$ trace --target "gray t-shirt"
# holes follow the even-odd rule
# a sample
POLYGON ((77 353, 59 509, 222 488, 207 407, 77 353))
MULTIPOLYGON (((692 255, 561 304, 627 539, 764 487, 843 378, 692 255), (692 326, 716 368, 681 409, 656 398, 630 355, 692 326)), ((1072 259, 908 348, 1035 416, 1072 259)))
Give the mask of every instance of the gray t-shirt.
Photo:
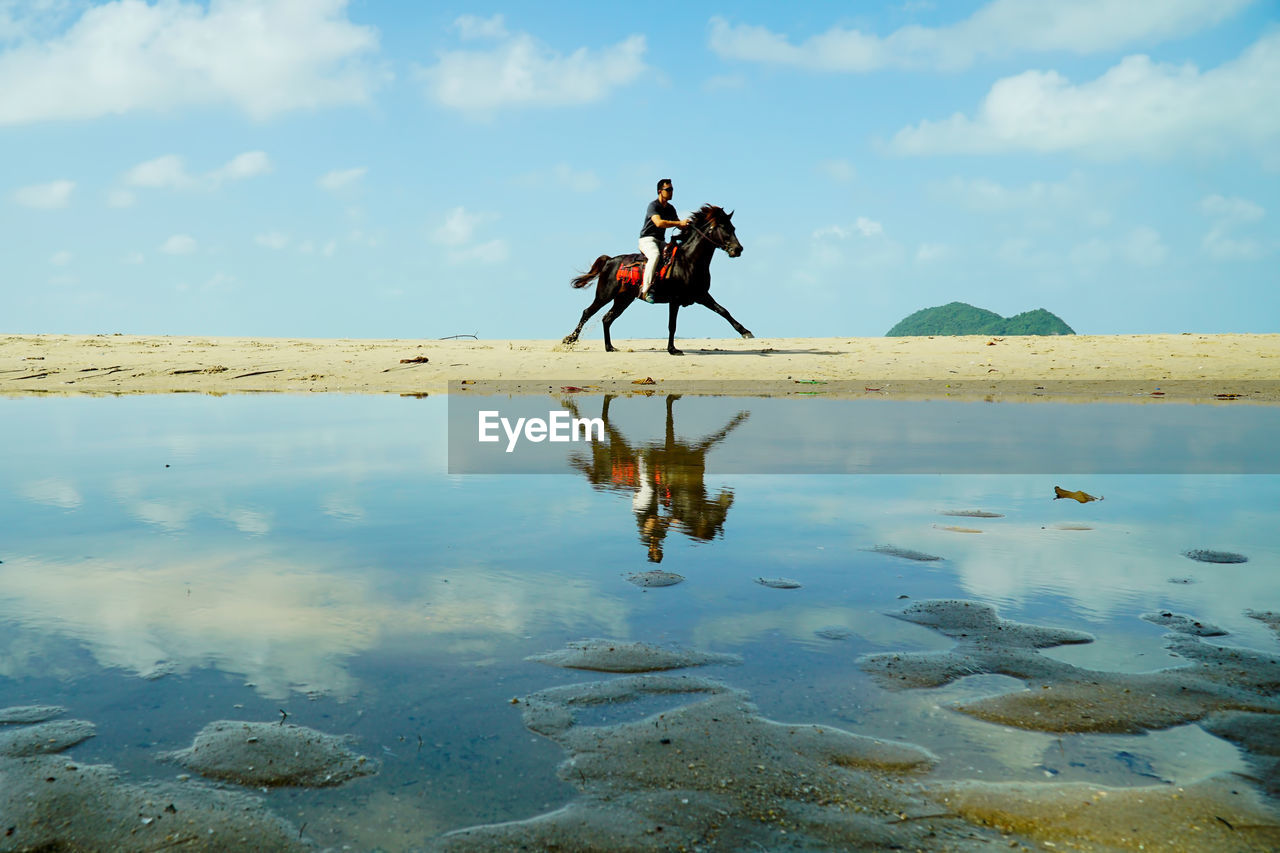
POLYGON ((639 236, 643 238, 647 236, 655 238, 660 244, 664 242, 666 229, 655 226, 651 218, 656 214, 661 220, 672 221, 678 220, 678 215, 675 209, 671 204, 655 199, 649 203, 645 216, 644 223, 639 236))

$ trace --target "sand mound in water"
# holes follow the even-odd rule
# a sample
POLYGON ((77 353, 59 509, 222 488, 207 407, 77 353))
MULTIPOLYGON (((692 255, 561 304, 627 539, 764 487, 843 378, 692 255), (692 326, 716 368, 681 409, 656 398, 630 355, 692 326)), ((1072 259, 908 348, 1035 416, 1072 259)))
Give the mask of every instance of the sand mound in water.
POLYGON ((0 733, 0 757, 17 758, 61 752, 95 736, 96 730, 91 722, 80 720, 43 722, 0 733))
POLYGON ((257 787, 291 786, 326 787, 378 772, 378 763, 348 749, 349 738, 331 735, 300 726, 224 720, 210 723, 197 734, 191 747, 161 755, 162 760, 172 761, 206 777, 257 787))
POLYGON ((1205 637, 1225 636, 1228 632, 1211 623, 1205 623, 1185 614, 1179 614, 1168 611, 1157 611, 1143 614, 1140 618, 1151 623, 1165 627, 1172 631, 1189 635, 1205 637))
POLYGON ((997 837, 937 811, 910 780, 935 762, 931 753, 912 745, 875 739, 824 726, 783 724, 761 717, 745 693, 706 679, 669 676, 641 676, 548 689, 523 699, 525 725, 562 745, 569 753, 559 775, 579 790, 578 798, 563 808, 528 820, 459 830, 438 840, 438 849, 454 851, 529 849, 599 850, 752 849, 864 849, 887 848, 971 850, 988 848, 997 837), (701 695, 702 699, 637 721, 604 727, 579 725, 579 711, 604 703, 627 703, 655 695, 701 695))
POLYGON ((17 706, 0 709, 0 724, 18 724, 40 722, 47 720, 65 713, 65 709, 59 706, 34 705, 30 706, 17 706))
POLYGON ((4 816, 0 850, 153 850, 172 849, 204 851, 249 850, 292 851, 311 847, 300 840, 298 829, 268 812, 259 797, 190 783, 134 785, 122 782, 114 768, 106 765, 78 765, 61 756, 38 756, 20 759, 0 759, 0 815, 4 816))
POLYGON ((587 639, 569 643, 565 649, 527 657, 529 661, 568 668, 609 672, 635 673, 660 671, 688 667, 725 664, 736 665, 743 663, 739 655, 710 653, 693 650, 665 648, 641 642, 620 642, 603 639, 587 639))
POLYGON ((966 675, 987 673, 1012 676, 1026 682, 1029 689, 957 704, 954 709, 984 720, 1025 729, 1052 732, 1140 733, 1198 721, 1215 712, 1234 711, 1280 714, 1280 658, 1248 649, 1211 645, 1190 636, 1170 635, 1166 646, 1192 665, 1137 674, 1091 671, 1045 657, 1037 650, 1066 642, 1084 642, 1089 635, 1060 629, 1024 625, 1000 619, 989 604, 947 600, 920 602, 893 616, 930 627, 957 640, 956 647, 946 652, 886 653, 863 656, 859 664, 883 686, 897 689, 941 686, 966 675))
POLYGON ((1078 783, 1035 784, 1015 783, 997 784, 970 782, 936 786, 929 794, 943 807, 974 822, 1041 841, 1065 845, 1071 849, 1191 851, 1274 851, 1280 848, 1280 813, 1249 788, 1224 777, 1205 780, 1185 787, 1159 786, 1129 788, 1109 788, 1078 783))

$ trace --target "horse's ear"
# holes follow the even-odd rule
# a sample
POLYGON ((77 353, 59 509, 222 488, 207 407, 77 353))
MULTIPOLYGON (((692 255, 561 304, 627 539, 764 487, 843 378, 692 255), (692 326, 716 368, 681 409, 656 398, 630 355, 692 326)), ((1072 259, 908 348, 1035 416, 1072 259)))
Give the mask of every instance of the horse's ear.
POLYGON ((727 215, 727 219, 731 220, 734 214, 734 211, 730 211, 727 215))

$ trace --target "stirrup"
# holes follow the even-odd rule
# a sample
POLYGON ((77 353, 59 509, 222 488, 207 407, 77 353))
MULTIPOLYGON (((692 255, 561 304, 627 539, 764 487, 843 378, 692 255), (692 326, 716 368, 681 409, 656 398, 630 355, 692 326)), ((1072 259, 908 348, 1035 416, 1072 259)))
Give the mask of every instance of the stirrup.
POLYGON ((654 295, 652 289, 651 289, 639 298, 649 304, 655 304, 655 300, 654 295))

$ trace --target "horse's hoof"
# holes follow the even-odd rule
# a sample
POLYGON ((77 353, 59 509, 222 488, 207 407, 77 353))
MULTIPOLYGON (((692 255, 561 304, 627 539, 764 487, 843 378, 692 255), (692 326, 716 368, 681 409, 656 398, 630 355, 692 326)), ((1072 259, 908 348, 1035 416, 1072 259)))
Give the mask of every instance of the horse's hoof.
POLYGON ((571 335, 562 339, 562 344, 568 345, 575 344, 578 340, 577 336, 571 335))
POLYGON ((754 335, 749 331, 744 331, 741 336, 744 339, 749 339, 754 338, 754 335))
POLYGON ((606 346, 606 351, 609 352, 618 352, 617 348, 614 347, 610 345, 611 346, 606 346))
POLYGON ((684 352, 680 350, 673 348, 669 348, 668 353, 674 356, 683 356, 684 352))

